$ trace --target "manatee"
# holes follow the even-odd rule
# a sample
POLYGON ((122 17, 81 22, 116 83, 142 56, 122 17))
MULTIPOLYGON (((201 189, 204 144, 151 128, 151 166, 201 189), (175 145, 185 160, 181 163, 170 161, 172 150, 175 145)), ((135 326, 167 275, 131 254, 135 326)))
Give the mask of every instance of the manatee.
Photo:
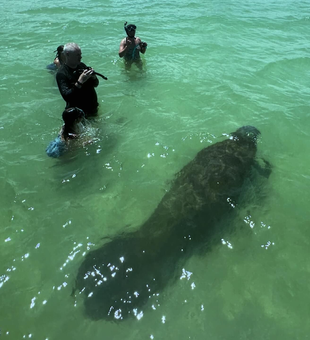
POLYGON ((76 280, 76 288, 84 297, 85 314, 92 319, 121 320, 144 313, 144 308, 150 308, 146 302, 164 290, 168 282, 172 283, 177 277, 177 270, 192 253, 202 247, 206 249, 219 228, 230 224, 222 221, 230 217, 245 187, 244 182, 251 176, 253 168, 262 168, 260 172, 268 177, 271 171, 270 164, 265 160, 265 169, 260 167, 256 159, 258 131, 254 126, 243 126, 230 135, 227 139, 211 145, 201 150, 192 161, 187 164, 177 173, 170 190, 166 193, 152 214, 141 227, 134 231, 118 235, 97 249, 90 251, 85 257, 79 268, 76 280))

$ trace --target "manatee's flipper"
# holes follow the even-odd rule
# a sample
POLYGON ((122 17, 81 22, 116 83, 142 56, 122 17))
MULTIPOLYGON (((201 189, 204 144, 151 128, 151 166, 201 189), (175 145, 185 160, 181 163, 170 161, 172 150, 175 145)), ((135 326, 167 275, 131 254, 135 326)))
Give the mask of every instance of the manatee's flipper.
POLYGON ((272 171, 272 165, 268 161, 263 158, 262 159, 263 163, 264 161, 264 166, 260 165, 256 160, 254 163, 254 167, 260 175, 268 179, 272 171))

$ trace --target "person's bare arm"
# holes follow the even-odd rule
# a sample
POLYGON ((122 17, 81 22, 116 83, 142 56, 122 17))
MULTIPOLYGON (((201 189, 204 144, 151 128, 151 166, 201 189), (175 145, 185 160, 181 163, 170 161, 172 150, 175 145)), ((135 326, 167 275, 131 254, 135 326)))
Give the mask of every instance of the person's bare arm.
POLYGON ((56 66, 57 70, 61 65, 60 62, 58 58, 55 58, 53 62, 56 66))
POLYGON ((141 41, 141 40, 138 36, 136 39, 136 44, 139 45, 139 53, 140 51, 143 55, 146 51, 147 45, 147 43, 141 41))
POLYGON ((121 57, 121 58, 126 54, 127 46, 127 37, 123 39, 120 44, 119 53, 119 57, 121 57))

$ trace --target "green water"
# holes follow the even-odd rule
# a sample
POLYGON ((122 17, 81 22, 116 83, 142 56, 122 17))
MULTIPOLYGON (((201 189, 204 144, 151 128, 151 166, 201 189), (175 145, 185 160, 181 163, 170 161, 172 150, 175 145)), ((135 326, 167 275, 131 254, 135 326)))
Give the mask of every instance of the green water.
POLYGON ((0 203, 0 326, 2 338, 14 340, 28 338, 41 340, 96 339, 273 339, 308 339, 310 332, 309 202, 310 166, 309 150, 310 5, 308 1, 226 1, 215 3, 208 1, 140 1, 130 4, 124 1, 27 1, 2 3, 0 96, 1 102, 0 135, 0 203), (82 297, 72 298, 71 293, 77 271, 86 253, 105 242, 104 237, 115 235, 122 231, 135 229, 149 217, 167 190, 174 175, 204 147, 223 139, 223 135, 250 123, 262 132, 258 147, 258 156, 268 159, 274 169, 263 189, 264 199, 240 209, 232 223, 235 227, 233 233, 223 234, 223 239, 231 244, 232 248, 219 239, 210 252, 188 259, 184 269, 192 274, 167 287, 160 295, 156 310, 148 309, 141 320, 134 319, 118 323, 91 321, 84 316, 82 297), (56 47, 71 40, 82 47, 83 61, 108 77, 108 81, 101 80, 97 91, 100 104, 99 117, 92 122, 93 145, 78 149, 58 160, 47 158, 45 148, 59 131, 64 103, 58 91, 54 76, 44 68, 53 60, 56 47), (137 35, 148 43, 143 72, 133 68, 127 72, 118 56, 119 43, 124 36, 123 21, 137 24, 137 35))

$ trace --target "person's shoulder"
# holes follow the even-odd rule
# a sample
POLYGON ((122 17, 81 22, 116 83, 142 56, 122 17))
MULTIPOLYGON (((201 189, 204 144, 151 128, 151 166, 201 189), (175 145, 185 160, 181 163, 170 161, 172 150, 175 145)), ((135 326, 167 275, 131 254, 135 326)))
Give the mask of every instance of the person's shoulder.
POLYGON ((61 64, 57 71, 56 76, 56 78, 58 78, 64 75, 65 75, 66 71, 66 66, 64 63, 62 66, 61 64))

